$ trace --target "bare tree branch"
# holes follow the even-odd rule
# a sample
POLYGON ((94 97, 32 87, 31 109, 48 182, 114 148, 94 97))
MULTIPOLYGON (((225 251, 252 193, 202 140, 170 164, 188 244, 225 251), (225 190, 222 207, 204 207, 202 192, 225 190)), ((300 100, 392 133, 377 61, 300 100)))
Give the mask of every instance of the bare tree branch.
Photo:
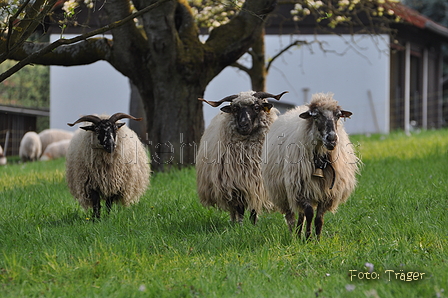
POLYGON ((31 0, 26 0, 19 8, 16 13, 11 16, 8 21, 8 29, 6 43, 6 53, 1 55, 0 57, 9 53, 10 49, 11 36, 13 31, 13 24, 16 19, 20 14, 24 10, 31 0))
POLYGON ((266 66, 266 72, 268 72, 273 62, 284 53, 294 46, 300 46, 298 45, 308 44, 308 42, 304 40, 296 40, 296 41, 290 44, 284 48, 282 49, 275 55, 270 59, 266 66))
POLYGON ((57 0, 52 0, 45 4, 46 0, 38 0, 31 4, 31 8, 27 5, 30 1, 23 3, 15 14, 10 17, 8 21, 8 31, 5 46, 0 43, 0 53, 1 51, 0 60, 2 62, 9 58, 12 53, 22 45, 35 30, 40 23, 53 7, 57 0), (16 23, 18 17, 24 10, 26 13, 24 18, 16 23))
POLYGON ((231 66, 237 68, 249 74, 250 72, 250 68, 247 67, 237 62, 235 62, 230 65, 231 66))
POLYGON ((159 0, 159 1, 135 13, 129 15, 128 17, 87 33, 80 35, 70 39, 59 39, 39 50, 34 52, 26 57, 4 73, 0 75, 0 82, 4 81, 7 78, 25 66, 32 63, 35 59, 51 52, 58 47, 62 45, 68 45, 76 43, 87 39, 94 36, 111 30, 121 26, 127 22, 132 20, 137 17, 151 10, 156 8, 162 4, 171 0, 159 0))

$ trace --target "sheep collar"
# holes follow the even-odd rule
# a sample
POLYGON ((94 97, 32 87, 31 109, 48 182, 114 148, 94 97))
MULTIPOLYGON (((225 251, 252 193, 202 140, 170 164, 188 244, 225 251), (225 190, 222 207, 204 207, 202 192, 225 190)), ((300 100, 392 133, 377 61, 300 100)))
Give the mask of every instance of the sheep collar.
POLYGON ((336 175, 335 171, 330 160, 329 155, 330 154, 320 155, 316 154, 318 153, 314 153, 314 160, 315 170, 312 175, 312 176, 320 178, 325 178, 323 170, 327 168, 327 165, 332 171, 333 175, 331 184, 329 188, 331 190, 334 186, 336 175))

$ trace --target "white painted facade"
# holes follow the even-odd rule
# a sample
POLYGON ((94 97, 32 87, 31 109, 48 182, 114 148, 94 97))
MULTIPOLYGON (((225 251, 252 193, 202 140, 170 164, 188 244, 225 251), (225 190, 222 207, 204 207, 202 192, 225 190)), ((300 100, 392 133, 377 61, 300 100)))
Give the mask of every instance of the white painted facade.
MULTIPOLYGON (((371 133, 378 132, 389 133, 389 82, 390 64, 388 52, 389 37, 387 35, 375 36, 365 35, 349 36, 322 35, 316 36, 281 36, 267 35, 266 40, 266 54, 267 58, 271 57, 295 39, 311 42, 316 38, 317 42, 298 48, 293 48, 275 61, 271 67, 267 80, 267 91, 276 94, 286 90, 290 92, 282 97, 281 102, 301 105, 310 100, 311 94, 319 92, 332 92, 343 108, 354 113, 352 118, 346 121, 345 126, 349 133, 371 133)), ((204 97, 209 100, 218 100, 228 95, 251 89, 250 79, 244 72, 228 67, 208 85, 204 97)), ((205 120, 207 125, 219 109, 204 105, 204 112, 205 120)))
MULTIPOLYGON (((70 127, 66 123, 72 123, 82 116, 89 114, 106 114, 110 115, 117 112, 129 113, 130 89, 129 82, 127 78, 117 71, 108 63, 104 61, 100 61, 89 65, 64 67, 62 66, 50 66, 50 128, 55 128, 75 131, 78 126, 70 127)), ((52 35, 51 41, 58 39, 59 35, 52 35)), ((64 38, 70 38, 76 35, 71 36, 68 35, 64 38)))
MULTIPOLYGON (((315 43, 290 50, 272 64, 267 80, 267 91, 276 94, 286 90, 290 92, 282 97, 282 102, 300 105, 309 101, 312 93, 321 92, 332 92, 343 108, 353 112, 353 117, 345 122, 348 133, 389 133, 389 72, 390 64, 388 52, 389 37, 385 35, 377 36, 363 35, 349 36, 322 35, 316 36, 285 36, 267 35, 266 40, 266 54, 268 58, 284 47, 292 40, 298 39, 310 42, 316 39, 315 43)), ((86 66, 67 67, 51 66, 50 73, 51 90, 50 117, 50 127, 55 128, 70 129, 65 123, 73 121, 86 114, 111 114, 117 112, 129 112, 130 85, 127 79, 105 62, 99 62, 86 66)), ((245 73, 234 68, 229 67, 224 70, 207 86, 204 97, 209 100, 218 100, 226 96, 251 89, 249 77, 245 73)), ((219 111, 219 108, 213 108, 204 104, 204 115, 206 126, 219 111)))

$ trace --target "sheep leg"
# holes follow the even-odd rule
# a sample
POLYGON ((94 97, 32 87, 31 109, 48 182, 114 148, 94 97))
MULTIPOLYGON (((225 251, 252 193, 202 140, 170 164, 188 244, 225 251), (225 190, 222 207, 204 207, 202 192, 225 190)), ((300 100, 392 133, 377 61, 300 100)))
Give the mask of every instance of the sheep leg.
POLYGON ((308 240, 310 238, 311 234, 311 230, 312 222, 314 215, 314 211, 312 206, 311 205, 307 205, 305 208, 306 225, 306 240, 308 240))
POLYGON ((323 227, 324 221, 324 217, 325 211, 324 207, 320 204, 319 203, 317 210, 317 212, 315 220, 315 228, 316 236, 318 240, 320 239, 320 235, 323 227))
POLYGON ((110 214, 110 213, 112 206, 113 202, 118 200, 118 196, 117 195, 113 195, 115 196, 108 197, 106 200, 107 213, 110 214))
POLYGON ((303 223, 305 218, 305 214, 302 210, 301 212, 300 210, 297 223, 297 235, 300 237, 302 231, 303 223))
POLYGON ((93 220, 98 219, 100 219, 100 211, 101 207, 100 200, 100 196, 98 192, 94 190, 90 190, 89 195, 91 202, 92 200, 93 210, 93 220))
POLYGON ((295 216, 294 212, 291 211, 293 210, 288 210, 285 214, 284 216, 287 224, 291 233, 293 232, 293 228, 295 223, 295 216))
POLYGON ((237 215, 237 219, 238 223, 242 224, 241 223, 243 222, 245 209, 244 206, 240 205, 237 205, 236 208, 237 215))
POLYGON ((244 214, 245 211, 244 206, 239 205, 235 205, 230 212, 231 220, 234 224, 236 222, 241 224, 243 222, 244 214))
POLYGON ((236 219, 236 211, 235 209, 231 209, 230 212, 230 219, 232 223, 235 223, 236 219))
POLYGON ((257 213, 253 208, 251 211, 250 218, 251 222, 255 225, 257 221, 257 213))

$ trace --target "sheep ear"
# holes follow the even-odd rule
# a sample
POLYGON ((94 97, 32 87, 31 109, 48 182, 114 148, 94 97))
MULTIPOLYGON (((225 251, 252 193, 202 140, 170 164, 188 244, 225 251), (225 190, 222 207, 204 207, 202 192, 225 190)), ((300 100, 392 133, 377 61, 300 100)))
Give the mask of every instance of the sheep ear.
POLYGON ((229 105, 225 106, 220 109, 222 112, 228 113, 231 113, 232 111, 231 106, 229 105))
POLYGON ((269 103, 263 103, 263 110, 267 113, 269 113, 271 108, 273 107, 273 104, 269 103))
POLYGON ((116 122, 117 130, 123 126, 124 125, 126 124, 124 123, 117 123, 116 122))
POLYGON ((95 131, 95 127, 94 125, 90 125, 90 126, 79 127, 82 129, 88 131, 95 131))
POLYGON ((350 118, 350 117, 352 114, 353 113, 348 111, 342 110, 341 111, 342 116, 340 117, 349 118, 350 118))
POLYGON ((312 117, 311 112, 309 109, 308 111, 304 112, 299 115, 300 118, 305 119, 310 119, 308 118, 312 117))

